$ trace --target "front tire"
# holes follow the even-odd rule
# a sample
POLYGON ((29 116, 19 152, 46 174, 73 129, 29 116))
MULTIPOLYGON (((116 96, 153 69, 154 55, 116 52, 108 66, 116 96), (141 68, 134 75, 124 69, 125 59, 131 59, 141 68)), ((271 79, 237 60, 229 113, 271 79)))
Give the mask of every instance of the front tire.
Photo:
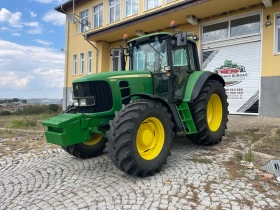
POLYGON ((167 108, 160 103, 150 100, 140 100, 123 106, 121 110, 115 114, 115 118, 110 123, 110 129, 107 133, 108 141, 106 145, 109 153, 109 157, 117 168, 129 174, 140 176, 152 175, 154 172, 159 171, 164 163, 166 163, 167 158, 170 154, 172 140, 174 136, 173 129, 174 125, 171 120, 171 115, 168 113, 167 108))
POLYGON ((94 133, 93 133, 88 141, 64 147, 62 147, 66 152, 73 156, 84 159, 91 158, 101 155, 106 146, 106 142, 107 140, 102 134, 94 133))
MULTIPOLYGON (((101 134, 97 133, 92 133, 89 140, 88 141, 64 147, 61 148, 64 150, 69 154, 76 157, 84 159, 91 158, 98 156, 102 154, 106 146, 107 139, 101 134)), ((76 112, 77 114, 76 109, 73 105, 72 107, 68 107, 68 108, 66 111, 66 113, 70 113, 75 114, 76 112)))
POLYGON ((225 94, 225 90, 223 86, 219 81, 213 80, 208 80, 203 86, 198 96, 194 101, 194 114, 193 119, 195 123, 197 129, 197 133, 189 136, 190 140, 200 145, 213 145, 219 143, 221 141, 226 129, 228 120, 228 108, 227 95, 225 94))

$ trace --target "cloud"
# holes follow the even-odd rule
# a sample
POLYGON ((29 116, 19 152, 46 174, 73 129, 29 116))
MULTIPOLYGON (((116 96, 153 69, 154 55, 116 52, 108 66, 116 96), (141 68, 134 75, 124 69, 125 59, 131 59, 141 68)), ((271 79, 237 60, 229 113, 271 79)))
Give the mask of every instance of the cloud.
POLYGON ((65 2, 65 0, 34 0, 37 2, 44 4, 48 4, 52 3, 57 4, 61 4, 65 2))
POLYGON ((8 24, 12 27, 18 27, 16 28, 22 27, 22 24, 21 26, 20 21, 22 13, 20 12, 15 12, 13 13, 6 9, 7 8, 2 8, 0 11, 0 22, 5 22, 10 23, 8 24))
POLYGON ((33 18, 37 16, 37 14, 32 11, 29 11, 31 17, 33 18))
POLYGON ((52 23, 53 25, 60 26, 64 25, 66 20, 66 16, 64 14, 54 11, 48 11, 45 15, 44 14, 43 21, 48 23, 52 23))
POLYGON ((33 40, 36 42, 43 45, 44 46, 49 46, 53 44, 54 43, 46 41, 39 39, 35 39, 37 40, 33 40))
POLYGON ((7 88, 11 88, 15 90, 17 90, 25 88, 30 81, 33 76, 31 75, 26 76, 24 77, 20 77, 17 75, 13 71, 9 71, 5 73, 6 74, 0 72, 0 87, 3 86, 7 88))
POLYGON ((22 35, 16 32, 11 34, 13 35, 11 36, 16 36, 20 37, 22 35))
POLYGON ((38 27, 40 24, 37 22, 26 22, 28 23, 22 23, 26 26, 33 27, 38 27))
POLYGON ((24 31, 28 34, 33 34, 31 35, 38 34, 42 34, 43 30, 43 26, 38 26, 38 27, 24 31))
POLYGON ((21 45, 7 41, 0 40, 0 90, 1 98, 11 98, 15 97, 26 98, 62 98, 63 77, 64 73, 64 53, 59 52, 51 48, 28 46, 21 45), (21 65, 14 65, 19 64, 21 65))

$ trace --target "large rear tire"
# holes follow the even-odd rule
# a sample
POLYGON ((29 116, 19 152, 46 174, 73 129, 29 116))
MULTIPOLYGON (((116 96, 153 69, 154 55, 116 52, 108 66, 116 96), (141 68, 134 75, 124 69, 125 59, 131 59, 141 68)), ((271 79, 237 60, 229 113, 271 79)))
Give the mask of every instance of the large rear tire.
POLYGON ((223 136, 227 127, 228 117, 228 108, 227 95, 225 94, 225 90, 223 86, 219 81, 213 80, 208 80, 203 86, 198 96, 194 101, 194 114, 193 118, 197 129, 197 133, 188 137, 194 142, 201 145, 213 145, 221 142, 223 136))
POLYGON ((115 114, 115 118, 110 123, 110 129, 107 133, 108 141, 106 145, 109 153, 109 157, 117 168, 129 174, 140 176, 152 175, 155 172, 159 171, 164 163, 166 163, 167 158, 170 154, 172 140, 174 136, 173 129, 174 125, 171 120, 171 115, 168 113, 167 108, 160 103, 150 100, 140 100, 123 106, 121 110, 115 114))
MULTIPOLYGON (((102 154, 106 146, 107 139, 101 134, 97 133, 93 133, 88 141, 64 147, 62 147, 66 152, 73 156, 84 159, 91 158, 98 156, 102 154)), ((76 113, 75 107, 70 107, 70 108, 66 110, 66 113, 76 113)))

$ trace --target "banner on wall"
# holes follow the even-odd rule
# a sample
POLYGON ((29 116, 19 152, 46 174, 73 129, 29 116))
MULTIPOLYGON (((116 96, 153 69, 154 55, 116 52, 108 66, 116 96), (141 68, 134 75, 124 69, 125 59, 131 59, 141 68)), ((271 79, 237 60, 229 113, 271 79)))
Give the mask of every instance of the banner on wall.
POLYGON ((203 69, 217 73, 225 80, 226 84, 225 89, 228 97, 229 109, 229 113, 233 114, 248 113, 258 113, 259 101, 260 75, 261 44, 259 40, 258 42, 249 43, 223 47, 213 50, 208 50, 203 51, 203 69))

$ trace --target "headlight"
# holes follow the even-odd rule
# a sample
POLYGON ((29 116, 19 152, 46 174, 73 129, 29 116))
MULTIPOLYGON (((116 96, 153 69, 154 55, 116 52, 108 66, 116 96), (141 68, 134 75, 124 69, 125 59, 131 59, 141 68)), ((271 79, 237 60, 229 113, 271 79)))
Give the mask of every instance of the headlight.
POLYGON ((78 100, 77 99, 73 99, 73 104, 74 106, 78 106, 79 104, 78 105, 78 100))
POLYGON ((87 106, 86 101, 86 99, 80 99, 79 102, 79 106, 87 106))

